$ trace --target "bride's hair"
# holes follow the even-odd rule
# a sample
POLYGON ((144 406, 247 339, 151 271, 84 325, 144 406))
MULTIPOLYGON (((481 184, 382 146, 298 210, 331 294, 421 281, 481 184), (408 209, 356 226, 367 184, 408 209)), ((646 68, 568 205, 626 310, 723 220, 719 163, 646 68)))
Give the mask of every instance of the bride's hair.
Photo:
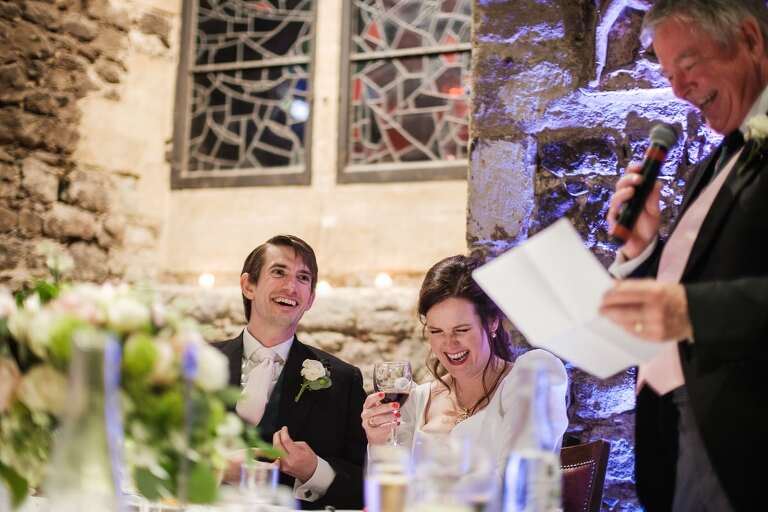
MULTIPOLYGON (((510 335, 502 326, 503 315, 499 308, 483 291, 472 278, 472 271, 479 267, 484 261, 471 256, 456 255, 443 259, 431 267, 426 274, 420 290, 418 302, 418 314, 424 328, 426 327, 426 314, 434 306, 449 298, 460 298, 472 303, 481 321, 481 325, 487 336, 492 354, 485 366, 482 377, 485 396, 475 405, 475 409, 485 402, 489 401, 493 389, 486 388, 486 373, 496 358, 506 361, 512 361, 513 357, 510 342, 510 335), (495 333, 490 330, 496 320, 497 326, 495 333)), ((448 385, 442 378, 448 372, 431 351, 427 361, 427 367, 432 375, 448 389, 448 385)))

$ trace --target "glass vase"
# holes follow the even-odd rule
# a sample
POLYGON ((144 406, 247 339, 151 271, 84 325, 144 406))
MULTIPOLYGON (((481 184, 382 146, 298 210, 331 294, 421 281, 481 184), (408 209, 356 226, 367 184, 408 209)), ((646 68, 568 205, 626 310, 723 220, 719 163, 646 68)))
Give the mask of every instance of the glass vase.
POLYGON ((50 512, 110 512, 122 510, 118 494, 122 472, 120 452, 122 444, 122 429, 118 409, 118 400, 120 347, 117 342, 103 334, 90 331, 82 331, 74 335, 72 342, 72 354, 69 371, 69 402, 59 430, 55 433, 53 450, 43 489, 46 496, 50 512))

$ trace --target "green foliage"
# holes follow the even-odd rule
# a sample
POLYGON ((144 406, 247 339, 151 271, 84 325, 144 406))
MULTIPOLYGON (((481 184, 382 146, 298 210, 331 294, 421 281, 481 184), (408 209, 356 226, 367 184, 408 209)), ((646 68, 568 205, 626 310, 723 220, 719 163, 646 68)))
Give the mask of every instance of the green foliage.
POLYGON ((0 318, 0 340, 4 340, 11 336, 7 326, 7 320, 4 318, 0 318))
POLYGON ((136 487, 140 494, 149 500, 156 501, 163 497, 163 490, 171 488, 170 482, 157 477, 150 472, 147 468, 141 467, 134 468, 133 476, 136 487))
POLYGON ((298 402, 305 390, 308 389, 315 391, 330 388, 332 384, 331 378, 326 375, 315 380, 311 381, 305 379, 301 386, 301 387, 294 400, 296 402, 298 402))
POLYGON ((222 390, 217 393, 218 398, 223 401, 225 405, 233 408, 239 399, 241 394, 241 390, 237 387, 232 386, 228 386, 222 390))
POLYGON ((71 358, 72 344, 71 340, 74 332, 89 325, 75 317, 66 316, 58 319, 51 330, 48 350, 50 354, 52 364, 60 369, 64 369, 68 367, 71 358))
POLYGON ((169 429, 181 427, 184 417, 184 401, 180 389, 170 389, 151 392, 143 395, 138 395, 135 403, 138 403, 137 415, 143 419, 148 426, 156 427, 160 429, 169 429))
MULTIPOLYGON (((259 457, 265 458, 273 460, 285 456, 283 452, 272 445, 272 443, 262 439, 257 427, 248 425, 244 430, 243 437, 247 445, 252 448, 257 452, 259 457)), ((252 451, 248 451, 247 454, 252 455, 252 451)))
POLYGON ((206 426, 209 431, 215 432, 216 427, 223 422, 225 417, 226 411, 224 404, 219 401, 213 400, 208 402, 209 413, 206 426))
POLYGON ((39 297, 41 304, 45 304, 57 297, 61 291, 60 285, 56 283, 42 280, 38 280, 30 287, 26 287, 21 290, 15 295, 17 306, 21 306, 27 298, 35 294, 39 297))
POLYGON ((316 380, 308 382, 308 386, 310 390, 319 390, 329 388, 331 385, 331 380, 327 375, 316 380))
POLYGON ((216 500, 218 484, 216 476, 212 468, 208 462, 200 461, 193 466, 189 474, 187 489, 187 498, 190 503, 210 503, 216 500))
POLYGON ((0 479, 4 480, 10 492, 12 504, 13 507, 19 507, 28 494, 29 490, 27 481, 15 471, 0 462, 0 479))
POLYGON ((127 378, 137 378, 142 379, 148 376, 151 372, 157 359, 158 355, 154 340, 149 334, 143 333, 137 333, 129 337, 125 344, 123 352, 122 370, 127 378))

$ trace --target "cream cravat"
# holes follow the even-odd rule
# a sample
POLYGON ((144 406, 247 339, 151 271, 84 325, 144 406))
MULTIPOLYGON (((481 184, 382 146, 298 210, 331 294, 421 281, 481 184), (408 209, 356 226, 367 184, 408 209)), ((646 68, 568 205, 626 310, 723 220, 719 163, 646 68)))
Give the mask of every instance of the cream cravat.
POLYGON ((250 371, 244 372, 245 384, 241 396, 236 405, 236 411, 241 417, 253 425, 258 425, 262 417, 271 392, 277 381, 282 365, 282 360, 279 355, 266 347, 260 346, 249 355, 246 367, 251 366, 250 371))
MULTIPOLYGON (((657 275, 657 281, 676 283, 680 281, 694 243, 698 236, 701 226, 717 195, 739 158, 741 151, 740 149, 706 187, 695 201, 686 211, 663 249, 657 275)), ((663 395, 683 385, 684 381, 679 355, 677 343, 667 343, 665 348, 646 364, 640 366, 638 371, 637 390, 641 389, 643 383, 647 382, 659 395, 663 395)))

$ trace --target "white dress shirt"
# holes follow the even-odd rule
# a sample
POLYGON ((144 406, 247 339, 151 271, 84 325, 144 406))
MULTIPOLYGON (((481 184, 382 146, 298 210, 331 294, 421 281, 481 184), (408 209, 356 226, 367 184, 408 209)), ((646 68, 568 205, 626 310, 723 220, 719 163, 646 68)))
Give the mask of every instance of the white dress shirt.
MULTIPOLYGON (((304 501, 313 502, 323 497, 335 478, 335 472, 328 462, 317 455, 317 465, 313 474, 307 481, 302 483, 298 478, 294 480, 294 497, 304 501)), ((244 379, 248 371, 253 367, 249 358, 258 346, 264 346, 245 328, 243 332, 243 361, 242 374, 244 379)), ((272 347, 264 347, 278 355, 280 359, 280 370, 277 374, 277 379, 282 371, 293 343, 294 337, 290 338, 272 347)), ((273 389, 269 390, 270 397, 273 389)), ((274 388, 275 381, 272 385, 274 388)))

